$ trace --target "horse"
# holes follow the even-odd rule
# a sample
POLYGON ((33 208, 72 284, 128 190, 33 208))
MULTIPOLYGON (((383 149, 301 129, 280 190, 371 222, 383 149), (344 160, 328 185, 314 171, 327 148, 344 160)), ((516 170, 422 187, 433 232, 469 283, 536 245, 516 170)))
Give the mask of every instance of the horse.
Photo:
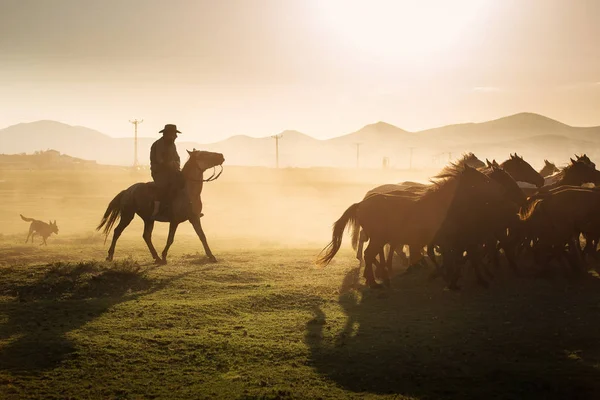
MULTIPOLYGON (((503 170, 517 182, 525 182, 539 186, 543 185, 544 180, 538 172, 518 154, 510 154, 509 158, 500 165, 494 159, 492 163, 486 159, 486 163, 481 162, 473 153, 467 153, 456 164, 460 166, 463 165, 476 166, 486 174, 490 174, 495 170, 503 170)), ((420 183, 420 186, 403 187, 400 185, 383 185, 373 189, 366 194, 365 198, 376 193, 388 193, 394 190, 404 190, 408 192, 422 189, 426 186, 420 183)), ((515 198, 515 204, 523 203, 525 198, 521 190, 516 190, 515 184, 508 183, 508 181, 498 173, 494 175, 500 179, 504 179, 502 184, 511 185, 507 190, 511 191, 515 198)), ((368 240, 368 236, 363 232, 361 232, 356 243, 355 248, 357 250, 356 257, 359 261, 362 261, 364 243, 368 240)), ((427 246, 427 254, 437 268, 438 266, 435 257, 435 252, 432 246, 427 246)), ((510 265, 516 271, 516 263, 511 260, 510 265)), ((497 254, 490 254, 496 260, 497 254)), ((409 259, 409 267, 413 261, 409 259)), ((392 252, 389 257, 393 257, 392 252)))
MULTIPOLYGON (((363 199, 365 199, 375 194, 384 194, 399 191, 404 191, 409 197, 412 192, 421 190, 429 185, 417 182, 406 181, 398 184, 386 184, 378 186, 368 191, 365 195, 363 199)), ((485 163, 479 159, 474 153, 470 152, 468 153, 464 153, 460 159, 456 163, 456 165, 461 166, 467 165, 477 169, 485 167, 485 163)), ((363 254, 364 244, 368 239, 367 235, 361 230, 358 237, 358 241, 353 245, 356 251, 356 257, 361 263, 363 259, 363 254)))
POLYGON ((560 170, 555 164, 551 162, 546 159, 544 159, 544 166, 539 172, 540 175, 544 178, 550 177, 556 173, 560 172, 560 170))
MULTIPOLYGON (((345 228, 349 223, 354 226, 353 235, 357 233, 359 228, 363 228, 369 238, 369 244, 365 252, 365 278, 369 287, 378 287, 374 277, 372 267, 376 256, 380 255, 385 244, 395 245, 407 244, 412 248, 421 248, 430 243, 452 207, 462 207, 468 198, 479 198, 494 194, 498 196, 502 193, 501 186, 477 170, 468 166, 460 167, 452 163, 438 175, 434 184, 424 189, 417 198, 380 194, 372 196, 350 206, 334 224, 331 241, 323 250, 317 262, 323 266, 328 265, 340 249, 345 228)), ((389 286, 389 278, 385 275, 384 282, 389 286)), ((381 264, 386 261, 380 259, 381 264)))
POLYGON ((182 169, 182 176, 185 183, 184 188, 178 192, 172 202, 170 216, 160 215, 154 218, 152 217, 154 201, 157 195, 157 187, 153 182, 147 183, 137 183, 117 194, 109 204, 96 230, 102 230, 107 237, 115 223, 120 219, 119 223, 115 229, 106 260, 113 261, 116 244, 123 231, 131 222, 136 214, 144 221, 144 228, 143 237, 156 264, 167 264, 167 253, 174 240, 175 233, 180 223, 186 221, 190 222, 203 245, 206 254, 210 261, 215 262, 217 261, 210 249, 200 221, 202 214, 201 194, 204 182, 217 180, 223 171, 222 166, 225 160, 223 154, 198 150, 193 151, 188 150, 189 158, 182 169), (155 221, 170 223, 169 231, 166 245, 160 257, 154 247, 151 238, 155 221), (208 179, 204 179, 204 172, 213 167, 213 174, 208 179), (221 167, 220 172, 215 175, 217 166, 221 167))
POLYGON ((544 186, 544 179, 539 172, 535 171, 535 169, 520 156, 516 153, 510 155, 509 159, 501 163, 499 166, 515 179, 515 181, 528 183, 534 185, 538 188, 544 186))
POLYGON ((571 187, 561 187, 532 199, 529 205, 520 211, 519 216, 532 236, 536 239, 533 249, 536 263, 541 264, 544 268, 552 258, 566 259, 575 271, 579 271, 582 261, 582 257, 579 237, 581 233, 594 237, 600 236, 600 215, 597 211, 597 207, 600 202, 600 190, 593 188, 571 187))
POLYGON ((508 232, 513 230, 518 221, 516 214, 521 206, 527 204, 527 199, 515 180, 505 171, 496 165, 488 162, 489 168, 480 171, 502 186, 503 191, 501 196, 473 199, 468 205, 470 212, 464 212, 454 219, 450 213, 433 241, 427 247, 427 252, 437 269, 432 278, 444 272, 435 260, 434 245, 439 249, 443 257, 445 270, 454 268, 454 273, 451 278, 450 287, 457 288, 458 270, 459 264, 469 260, 477 274, 478 281, 483 287, 488 285, 479 272, 479 265, 484 254, 490 256, 495 264, 499 264, 498 255, 498 248, 503 248, 510 267, 518 273, 515 257, 516 243, 508 236, 508 232), (461 256, 466 252, 467 257, 461 256))
POLYGON ((559 173, 554 175, 554 183, 543 186, 540 191, 547 191, 562 186, 580 186, 589 183, 596 185, 600 184, 600 171, 595 169, 595 164, 582 158, 575 160, 571 158, 570 160, 570 164, 563 168, 559 173))
POLYGON ((581 161, 589 165, 594 168, 596 167, 595 163, 591 161, 589 157, 585 153, 580 156, 576 154, 575 155, 577 161, 581 161))

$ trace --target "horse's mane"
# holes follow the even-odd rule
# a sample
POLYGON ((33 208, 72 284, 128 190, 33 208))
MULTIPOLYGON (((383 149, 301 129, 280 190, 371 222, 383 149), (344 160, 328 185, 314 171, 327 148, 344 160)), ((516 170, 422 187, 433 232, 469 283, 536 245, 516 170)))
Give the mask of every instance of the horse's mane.
POLYGON ((464 166, 458 162, 452 162, 445 166, 438 174, 431 178, 432 183, 437 183, 441 180, 446 180, 451 178, 455 178, 461 174, 464 170, 464 166))
POLYGON ((575 161, 572 160, 569 164, 564 167, 560 168, 559 167, 559 172, 557 172, 554 176, 558 182, 559 181, 562 180, 565 176, 567 174, 575 167, 578 165, 588 165, 583 161, 579 160, 575 161))
POLYGON ((478 159, 474 153, 473 152, 469 152, 467 153, 463 153, 462 157, 460 161, 465 161, 478 159))
POLYGON ((414 192, 419 195, 420 198, 431 194, 438 191, 446 186, 447 183, 453 181, 461 176, 461 174, 465 171, 465 167, 462 163, 458 162, 451 162, 442 169, 439 173, 429 179, 432 184, 419 189, 414 192))

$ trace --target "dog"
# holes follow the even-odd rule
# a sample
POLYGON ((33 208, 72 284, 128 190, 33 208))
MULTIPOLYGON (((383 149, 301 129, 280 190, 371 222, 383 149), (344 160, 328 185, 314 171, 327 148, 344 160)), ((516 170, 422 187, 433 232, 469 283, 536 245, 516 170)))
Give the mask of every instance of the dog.
POLYGON ((33 239, 36 234, 40 235, 44 241, 40 245, 47 245, 46 239, 50 237, 52 233, 58 234, 59 230, 57 225, 56 220, 54 222, 50 221, 47 223, 20 215, 23 221, 27 222, 31 222, 28 235, 25 243, 28 243, 30 236, 31 238, 31 243, 33 243, 33 239))

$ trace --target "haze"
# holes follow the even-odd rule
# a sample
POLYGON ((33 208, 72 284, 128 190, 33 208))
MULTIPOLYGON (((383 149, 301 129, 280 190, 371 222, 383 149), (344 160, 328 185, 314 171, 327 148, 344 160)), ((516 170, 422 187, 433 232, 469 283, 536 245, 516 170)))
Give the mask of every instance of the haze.
POLYGON ((187 139, 205 143, 240 134, 263 136, 292 128, 319 138, 329 138, 380 120, 414 131, 457 122, 482 121, 525 111, 543 114, 574 126, 600 125, 600 28, 596 20, 600 12, 600 2, 585 0, 475 1, 323 1, 319 0, 277 1, 165 1, 3 0, 0 5, 0 127, 43 119, 87 126, 117 137, 131 136, 130 118, 145 118, 140 134, 155 137, 157 128, 168 122, 179 124, 187 139))

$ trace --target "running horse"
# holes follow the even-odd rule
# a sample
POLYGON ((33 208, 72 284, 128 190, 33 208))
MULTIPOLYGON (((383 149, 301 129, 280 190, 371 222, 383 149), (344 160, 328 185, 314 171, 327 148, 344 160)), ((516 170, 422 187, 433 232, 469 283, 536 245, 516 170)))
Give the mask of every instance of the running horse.
POLYGON ((188 151, 189 157, 182 170, 182 174, 185 185, 173 199, 170 216, 160 215, 152 219, 153 204, 157 194, 157 187, 153 182, 147 183, 137 183, 120 192, 109 204, 97 230, 102 230, 107 237, 115 223, 120 219, 119 223, 114 231, 111 245, 108 251, 107 261, 112 261, 117 241, 124 230, 131 222, 136 214, 144 221, 144 227, 143 238, 146 243, 155 262, 163 265, 167 263, 167 253, 174 240, 175 233, 180 223, 189 221, 202 243, 205 252, 210 261, 217 262, 209 247, 200 220, 202 213, 201 194, 204 182, 216 180, 221 175, 224 158, 221 153, 194 150, 188 151), (170 223, 167 243, 160 257, 154 247, 151 239, 155 221, 170 223), (204 179, 204 172, 213 167, 213 174, 208 179, 204 179), (216 174, 216 166, 221 166, 220 172, 216 174))

